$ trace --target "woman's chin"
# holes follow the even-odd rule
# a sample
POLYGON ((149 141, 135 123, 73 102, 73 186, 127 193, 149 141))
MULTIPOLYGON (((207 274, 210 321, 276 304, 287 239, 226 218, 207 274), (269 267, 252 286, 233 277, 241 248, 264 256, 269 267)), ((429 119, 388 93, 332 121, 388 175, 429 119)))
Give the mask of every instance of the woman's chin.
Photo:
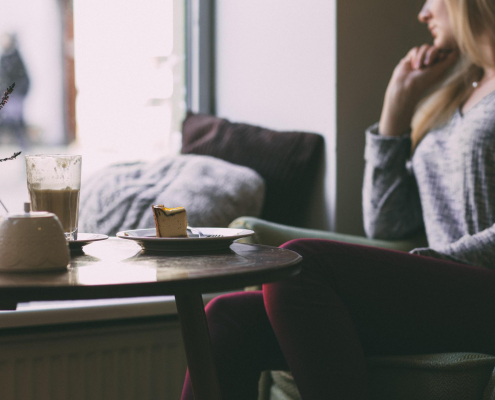
POLYGON ((444 40, 443 41, 441 37, 436 37, 433 42, 433 45, 443 51, 448 52, 449 52, 458 48, 457 43, 450 41, 444 40))

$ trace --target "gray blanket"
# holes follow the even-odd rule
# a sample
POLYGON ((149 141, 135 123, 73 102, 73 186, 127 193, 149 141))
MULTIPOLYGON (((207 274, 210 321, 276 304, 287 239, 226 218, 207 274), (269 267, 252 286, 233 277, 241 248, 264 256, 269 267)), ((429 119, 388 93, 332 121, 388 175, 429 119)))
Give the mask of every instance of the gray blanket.
POLYGON ((152 163, 141 162, 115 165, 103 169, 84 182, 81 188, 79 232, 98 233, 113 235, 121 230, 150 228, 155 227, 151 204, 162 204, 168 207, 182 206, 186 208, 189 225, 199 227, 226 227, 231 221, 240 216, 259 216, 264 201, 264 181, 254 170, 232 164, 209 156, 181 155, 176 157, 164 158, 152 163))

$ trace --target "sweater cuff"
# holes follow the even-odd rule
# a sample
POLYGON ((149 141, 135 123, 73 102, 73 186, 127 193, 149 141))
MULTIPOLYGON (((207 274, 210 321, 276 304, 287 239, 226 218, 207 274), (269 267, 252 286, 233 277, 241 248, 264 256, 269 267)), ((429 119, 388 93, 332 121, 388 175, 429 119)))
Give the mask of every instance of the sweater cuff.
POLYGON ((411 249, 410 253, 413 254, 440 259, 453 262, 464 264, 469 264, 464 260, 462 259, 449 254, 447 252, 439 251, 435 250, 431 248, 416 248, 412 250, 411 249))
POLYGON ((405 165, 406 161, 410 158, 411 152, 411 145, 410 132, 408 132, 403 135, 396 137, 380 135, 378 131, 378 122, 366 130, 366 141, 364 158, 367 163, 377 168, 388 169, 395 165, 405 165))

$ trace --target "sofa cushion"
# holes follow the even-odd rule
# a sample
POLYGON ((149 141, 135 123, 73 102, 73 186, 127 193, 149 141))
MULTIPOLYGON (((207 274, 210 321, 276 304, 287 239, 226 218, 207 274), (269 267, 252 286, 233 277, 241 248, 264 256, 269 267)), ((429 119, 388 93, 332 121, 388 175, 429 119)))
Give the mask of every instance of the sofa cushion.
POLYGON ((323 152, 324 142, 323 137, 317 134, 300 132, 281 132, 242 123, 234 123, 227 120, 209 115, 188 113, 183 125, 182 154, 199 154, 208 155, 225 160, 234 164, 246 166, 258 172, 265 181, 266 187, 265 200, 261 214, 261 218, 275 222, 298 226, 302 226, 311 190, 316 182, 315 180, 323 152))
POLYGON ((155 227, 151 204, 163 204, 167 207, 175 207, 182 206, 186 208, 189 225, 199 227, 227 227, 232 220, 243 215, 260 215, 264 194, 264 181, 254 170, 211 157, 194 155, 180 155, 175 157, 163 158, 151 163, 142 162, 112 165, 99 171, 82 184, 81 191, 79 231, 113 235, 120 230, 150 228, 155 227))

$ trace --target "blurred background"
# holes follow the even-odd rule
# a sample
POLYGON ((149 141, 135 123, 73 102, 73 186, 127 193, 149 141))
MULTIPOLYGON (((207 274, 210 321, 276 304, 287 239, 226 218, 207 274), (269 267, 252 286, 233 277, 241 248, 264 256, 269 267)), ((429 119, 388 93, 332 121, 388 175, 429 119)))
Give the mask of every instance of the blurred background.
POLYGON ((416 20, 423 1, 315 0, 119 0, 0 0, 0 53, 10 60, 2 75, 8 75, 9 67, 18 73, 16 95, 0 114, 0 158, 9 157, 14 151, 23 150, 21 159, 0 164, 0 196, 16 211, 27 198, 23 160, 25 154, 58 152, 83 154, 83 178, 104 165, 121 161, 148 160, 177 152, 180 147, 180 123, 185 114, 186 70, 187 65, 187 101, 192 110, 281 131, 319 132, 325 139, 325 157, 311 203, 307 226, 363 236, 361 201, 365 129, 379 118, 384 93, 395 65, 412 47, 432 41, 430 32, 416 20))

